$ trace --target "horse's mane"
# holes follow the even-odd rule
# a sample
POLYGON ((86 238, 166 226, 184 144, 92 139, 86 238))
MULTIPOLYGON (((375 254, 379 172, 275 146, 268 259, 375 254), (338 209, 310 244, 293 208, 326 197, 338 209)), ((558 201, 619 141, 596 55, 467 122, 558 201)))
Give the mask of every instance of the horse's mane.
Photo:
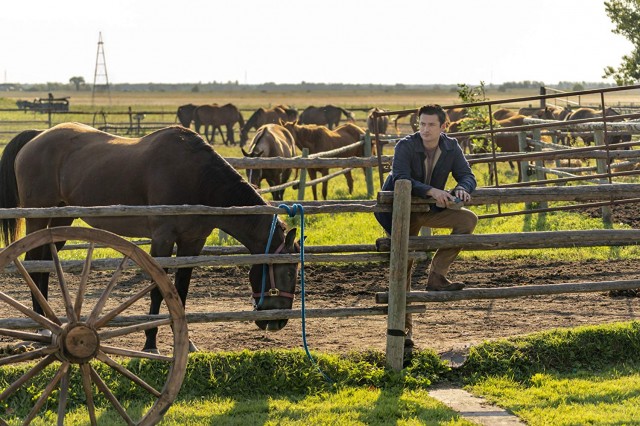
POLYGON ((210 159, 201 172, 198 191, 202 196, 203 204, 213 206, 223 207, 236 206, 265 205, 266 202, 246 180, 203 139, 200 135, 186 128, 175 126, 181 134, 180 136, 184 143, 188 145, 190 149, 196 152, 203 151, 207 152, 210 159))

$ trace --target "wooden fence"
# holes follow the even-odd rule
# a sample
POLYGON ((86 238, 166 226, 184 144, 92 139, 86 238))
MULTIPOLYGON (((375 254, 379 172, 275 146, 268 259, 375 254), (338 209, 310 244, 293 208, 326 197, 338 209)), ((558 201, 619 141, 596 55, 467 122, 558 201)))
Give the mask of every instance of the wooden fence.
MULTIPOLYGON (((326 310, 320 309, 307 311, 307 317, 336 317, 378 315, 388 315, 388 330, 404 330, 404 316, 406 312, 421 313, 427 309, 424 305, 406 305, 412 302, 437 302, 477 298, 504 298, 537 294, 546 294, 640 288, 640 281, 612 281, 597 283, 575 283, 495 289, 466 289, 461 292, 406 292, 406 268, 408 259, 427 259, 427 252, 443 247, 461 247, 467 250, 496 250, 549 247, 578 247, 604 245, 631 245, 640 242, 640 230, 613 230, 537 232, 496 235, 465 235, 408 238, 408 220, 410 211, 424 211, 433 200, 411 198, 409 181, 398 181, 395 192, 380 192, 376 202, 367 200, 306 203, 305 214, 393 211, 393 232, 390 238, 377 240, 376 245, 356 245, 308 247, 304 262, 372 262, 389 263, 389 291, 377 294, 375 303, 385 303, 389 306, 353 307, 326 310)), ((283 209, 274 206, 228 207, 186 206, 133 206, 73 207, 0 209, 0 218, 28 217, 32 218, 161 215, 180 215, 187 214, 210 215, 267 214, 284 213, 283 209)), ((478 205, 498 203, 522 203, 530 201, 570 201, 574 202, 606 200, 620 198, 640 197, 640 184, 606 184, 587 186, 512 188, 479 188, 468 205, 478 205)), ((165 268, 283 263, 298 262, 298 254, 271 254, 249 255, 242 248, 207 248, 217 256, 197 256, 174 258, 155 258, 165 268)), ((260 320, 282 318, 301 318, 301 310, 275 310, 267 311, 200 313, 187 315, 188 321, 195 323, 199 322, 260 320)), ((387 337, 387 357, 389 365, 396 370, 402 368, 404 337, 391 333, 387 337)), ((56 266, 50 261, 25 261, 24 265, 28 272, 52 272, 56 266)), ((153 316, 120 317, 113 323, 116 327, 159 319, 153 316)), ((33 320, 0 319, 0 327, 29 328, 34 326, 33 320)), ((120 261, 111 259, 96 259, 91 266, 97 270, 114 270, 120 261)), ((62 261, 64 271, 82 271, 83 261, 62 261)), ((14 267, 8 267, 2 273, 15 273, 14 267)))
MULTIPOLYGON (((611 230, 528 232, 504 234, 448 235, 409 238, 408 228, 410 211, 425 211, 427 206, 435 201, 428 199, 412 198, 410 181, 398 180, 394 192, 379 192, 378 206, 392 205, 392 236, 377 241, 378 250, 390 253, 390 274, 389 291, 376 294, 376 302, 388 304, 388 316, 387 359, 391 367, 398 370, 402 368, 404 336, 394 331, 403 331, 407 302, 444 302, 458 300, 510 298, 523 296, 580 292, 592 292, 640 288, 640 280, 571 283, 484 289, 467 289, 457 292, 437 292, 417 291, 406 294, 407 259, 417 252, 426 252, 448 247, 460 247, 466 250, 500 250, 570 247, 634 245, 640 243, 640 230, 611 230)), ((640 196, 640 184, 606 184, 590 186, 513 188, 481 188, 475 191, 469 205, 479 205, 483 204, 564 201, 589 201, 608 200, 613 197, 636 198, 640 196)))

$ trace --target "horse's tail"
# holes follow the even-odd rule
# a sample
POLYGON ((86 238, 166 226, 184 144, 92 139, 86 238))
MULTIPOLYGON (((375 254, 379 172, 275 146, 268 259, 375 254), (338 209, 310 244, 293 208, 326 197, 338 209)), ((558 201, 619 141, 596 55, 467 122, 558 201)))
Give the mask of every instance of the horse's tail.
MULTIPOLYGON (((42 132, 41 130, 28 130, 20 133, 11 140, 4 149, 0 162, 0 208, 14 208, 19 206, 19 200, 16 176, 15 173, 15 160, 18 153, 23 147, 27 143, 42 132)), ((20 229, 20 224, 21 220, 14 218, 0 220, 0 239, 6 246, 17 239, 20 229)))

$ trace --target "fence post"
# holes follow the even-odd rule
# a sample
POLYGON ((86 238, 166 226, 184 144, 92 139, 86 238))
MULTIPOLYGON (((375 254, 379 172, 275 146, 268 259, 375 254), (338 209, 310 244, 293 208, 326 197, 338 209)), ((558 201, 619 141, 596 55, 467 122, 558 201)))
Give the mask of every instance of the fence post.
MULTIPOLYGON (((520 177, 522 182, 529 182, 529 176, 528 172, 529 164, 527 160, 523 160, 518 163, 518 166, 520 170, 520 177)), ((526 136, 525 132, 519 132, 518 134, 519 152, 526 152, 527 146, 526 136)), ((532 209, 532 203, 525 203, 525 209, 528 210, 532 209)))
MULTIPOLYGON (((541 168, 545 167, 544 160, 535 160, 536 170, 536 176, 537 180, 546 180, 546 174, 541 168)), ((541 143, 541 129, 534 129, 532 135, 534 141, 541 143)), ((545 201, 541 201, 543 202, 538 203, 538 207, 545 209, 548 207, 548 203, 545 201)), ((541 152, 542 150, 541 145, 535 143, 534 148, 534 152, 541 152)))
MULTIPOLYGON (((365 177, 367 188, 367 194, 368 198, 373 198, 374 191, 373 186, 373 167, 365 167, 365 177)), ((369 159, 372 155, 372 140, 371 135, 369 130, 367 130, 364 137, 364 157, 369 159)))
MULTIPOLYGON (((306 184, 306 178, 307 172, 306 168, 300 168, 299 171, 298 197, 298 200, 304 200, 304 196, 306 187, 305 182, 306 184)), ((307 158, 309 154, 309 152, 308 148, 303 148, 302 153, 302 158, 307 158)))
POLYGON ((400 371, 403 365, 404 351, 406 302, 407 272, 409 229, 409 223, 411 208, 411 184, 409 180, 401 179, 395 182, 392 216, 389 283, 388 316, 386 350, 386 361, 388 366, 396 371, 400 371))
MULTIPOLYGON (((546 98, 541 98, 540 101, 540 108, 546 108, 546 98)), ((543 86, 541 86, 539 92, 540 95, 546 95, 546 88, 543 86)))
MULTIPOLYGON (((603 223, 606 228, 611 228, 612 224, 612 211, 610 206, 601 206, 602 219, 603 223)), ((599 146, 605 146, 604 134, 604 130, 594 130, 594 136, 595 144, 599 146)), ((608 159, 596 159, 597 169, 597 174, 602 174, 607 173, 607 163, 608 159)), ((601 183, 608 183, 604 178, 601 183)))

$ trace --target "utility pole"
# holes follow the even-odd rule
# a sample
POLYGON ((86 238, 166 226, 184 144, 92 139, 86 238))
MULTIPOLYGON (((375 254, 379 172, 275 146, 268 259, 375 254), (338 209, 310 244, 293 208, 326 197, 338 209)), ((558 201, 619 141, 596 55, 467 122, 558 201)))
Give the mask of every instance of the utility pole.
POLYGON ((101 32, 99 32, 99 38, 98 42, 94 76, 92 92, 92 106, 94 103, 96 92, 107 92, 109 99, 109 104, 111 104, 111 99, 110 86, 107 72, 105 52, 104 51, 104 41, 103 43, 101 32))

